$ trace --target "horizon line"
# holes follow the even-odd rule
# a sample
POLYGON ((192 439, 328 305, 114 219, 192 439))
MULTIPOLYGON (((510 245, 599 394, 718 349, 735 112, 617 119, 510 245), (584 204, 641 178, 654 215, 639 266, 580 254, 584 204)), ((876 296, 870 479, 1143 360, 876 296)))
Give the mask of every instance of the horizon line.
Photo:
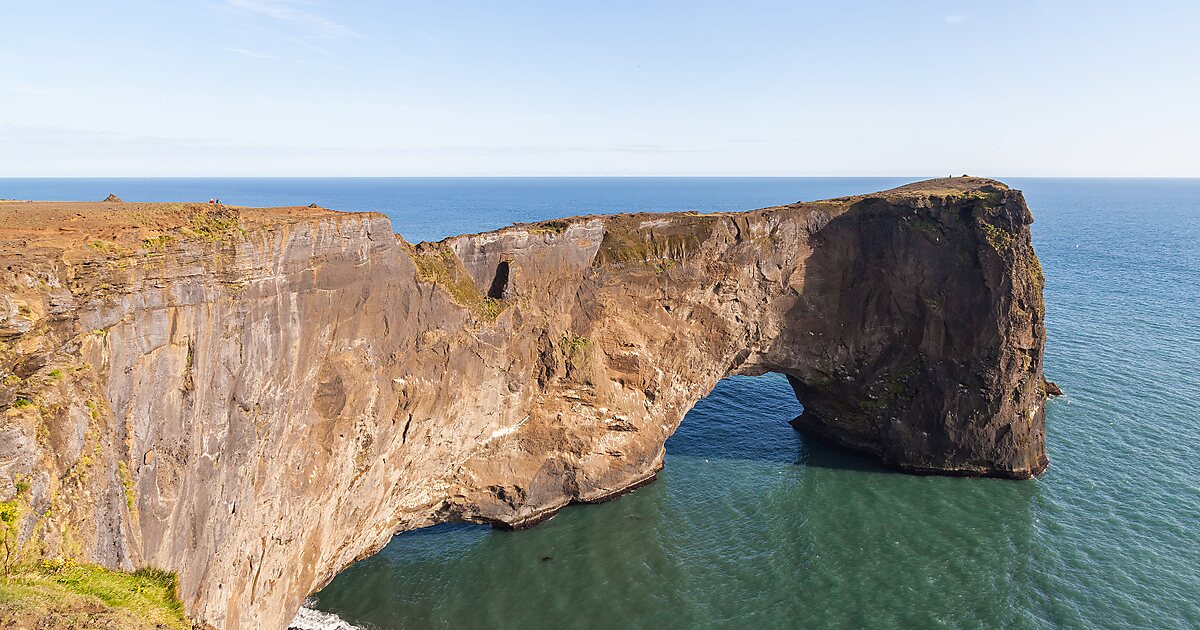
POLYGON ((965 176, 1001 180, 1008 178, 1021 179, 1156 179, 1165 180, 1200 179, 1200 175, 982 175, 975 174, 943 176, 917 175, 611 175, 466 175, 0 175, 0 181, 28 179, 345 179, 855 179, 884 178, 905 179, 909 178, 930 179, 958 178, 965 176))

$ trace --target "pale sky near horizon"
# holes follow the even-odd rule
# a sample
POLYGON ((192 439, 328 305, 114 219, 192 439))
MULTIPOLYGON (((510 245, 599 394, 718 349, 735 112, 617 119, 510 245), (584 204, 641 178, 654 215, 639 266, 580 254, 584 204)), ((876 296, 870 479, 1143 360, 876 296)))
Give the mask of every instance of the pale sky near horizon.
POLYGON ((933 1, 895 2, 345 2, 311 0, 120 0, 109 2, 0 2, 0 176, 814 175, 1200 176, 1200 2, 933 1))

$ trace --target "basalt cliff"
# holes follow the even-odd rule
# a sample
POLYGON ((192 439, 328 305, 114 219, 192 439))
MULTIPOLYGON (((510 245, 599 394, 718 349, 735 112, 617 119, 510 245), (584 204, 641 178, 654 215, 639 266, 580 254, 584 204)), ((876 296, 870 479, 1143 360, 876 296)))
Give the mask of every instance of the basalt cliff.
POLYGON ((603 501, 651 480, 663 464, 665 442, 697 400, 728 374, 785 373, 805 411, 793 424, 806 433, 911 472, 1027 478, 1045 469, 1042 272, 1029 240, 1032 217, 1020 193, 992 180, 953 177, 878 193, 736 213, 629 214, 561 219, 415 245, 403 241, 383 215, 304 208, 256 209, 184 204, 0 202, 0 500, 20 507, 15 529, 26 557, 66 556, 115 568, 155 567, 178 572, 180 596, 191 618, 218 628, 284 628, 305 597, 349 564, 380 549, 395 532, 457 519, 522 528, 571 503, 603 501))

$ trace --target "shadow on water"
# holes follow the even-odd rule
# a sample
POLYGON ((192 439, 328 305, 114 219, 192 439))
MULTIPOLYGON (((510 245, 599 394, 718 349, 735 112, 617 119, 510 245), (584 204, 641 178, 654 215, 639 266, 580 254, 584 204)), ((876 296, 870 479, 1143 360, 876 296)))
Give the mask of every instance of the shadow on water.
POLYGON ((891 474, 897 472, 884 466, 872 457, 848 452, 827 445, 815 440, 803 438, 804 455, 801 463, 807 467, 852 471, 864 473, 891 474))

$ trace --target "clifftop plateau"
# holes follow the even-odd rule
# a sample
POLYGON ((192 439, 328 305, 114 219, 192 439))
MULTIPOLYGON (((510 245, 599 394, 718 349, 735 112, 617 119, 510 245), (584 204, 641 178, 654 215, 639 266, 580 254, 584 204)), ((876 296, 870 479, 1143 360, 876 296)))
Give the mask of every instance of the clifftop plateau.
POLYGON ((183 606, 192 619, 221 628, 284 628, 303 600, 347 565, 380 549, 396 532, 458 519, 516 528, 534 524, 570 503, 603 501, 653 479, 663 462, 663 444, 695 403, 728 374, 785 373, 805 411, 793 424, 805 433, 910 472, 1028 478, 1045 470, 1042 272, 1030 240, 1031 215, 1021 194, 996 181, 966 177, 926 181, 879 193, 733 213, 630 214, 559 219, 413 245, 396 236, 384 215, 303 208, 256 209, 204 204, 0 202, 0 498, 18 514, 12 529, 24 561, 59 556, 127 570, 148 566, 176 572, 183 606))

